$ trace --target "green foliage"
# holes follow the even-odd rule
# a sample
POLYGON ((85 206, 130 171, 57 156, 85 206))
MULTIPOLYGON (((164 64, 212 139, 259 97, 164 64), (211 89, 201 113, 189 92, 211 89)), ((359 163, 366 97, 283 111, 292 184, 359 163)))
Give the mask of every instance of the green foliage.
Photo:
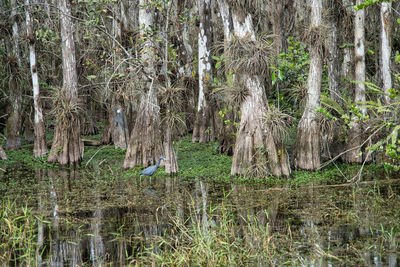
POLYGON ((365 0, 364 2, 360 4, 355 6, 355 10, 358 10, 366 8, 372 5, 373 5, 383 2, 392 2, 397 0, 365 0))
POLYGON ((15 265, 30 266, 35 265, 35 257, 37 246, 37 233, 38 221, 44 222, 41 218, 36 217, 33 213, 31 209, 26 206, 20 206, 15 203, 7 199, 2 199, 0 202, 0 264, 5 264, 14 263, 15 265))

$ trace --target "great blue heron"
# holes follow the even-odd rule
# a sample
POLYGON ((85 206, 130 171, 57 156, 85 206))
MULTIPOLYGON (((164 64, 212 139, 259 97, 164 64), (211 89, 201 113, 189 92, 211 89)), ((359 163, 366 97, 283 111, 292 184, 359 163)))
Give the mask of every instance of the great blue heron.
POLYGON ((162 160, 166 160, 166 158, 162 156, 160 156, 156 164, 157 165, 155 165, 148 167, 138 174, 141 175, 152 176, 155 172, 159 166, 161 161, 162 160))

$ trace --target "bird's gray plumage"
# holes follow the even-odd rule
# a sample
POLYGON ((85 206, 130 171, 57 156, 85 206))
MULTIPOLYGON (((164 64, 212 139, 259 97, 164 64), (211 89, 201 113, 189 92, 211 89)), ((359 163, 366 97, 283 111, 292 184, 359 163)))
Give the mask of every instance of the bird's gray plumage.
POLYGON ((159 166, 161 161, 162 160, 166 160, 166 158, 162 156, 161 155, 156 164, 157 165, 155 165, 148 167, 138 174, 141 175, 152 176, 155 172, 159 166))

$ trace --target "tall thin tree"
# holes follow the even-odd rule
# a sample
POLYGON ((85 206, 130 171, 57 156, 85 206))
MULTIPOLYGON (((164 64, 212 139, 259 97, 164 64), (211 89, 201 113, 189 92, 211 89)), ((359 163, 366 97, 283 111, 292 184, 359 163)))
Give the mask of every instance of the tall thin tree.
POLYGON ((384 104, 390 104, 391 102, 389 89, 391 89, 392 87, 391 69, 390 71, 391 63, 391 18, 391 10, 392 2, 382 2, 380 9, 380 19, 381 23, 380 36, 380 66, 382 78, 384 95, 383 100, 384 98, 384 104))
MULTIPOLYGON (((360 9, 355 11, 354 24, 354 51, 355 67, 354 78, 356 82, 354 85, 354 101, 358 109, 359 107, 359 114, 354 114, 352 118, 352 123, 349 130, 348 152, 346 154, 346 160, 350 163, 362 163, 362 155, 361 157, 362 150, 361 146, 362 142, 362 128, 359 115, 366 115, 366 109, 358 105, 366 100, 365 91, 365 74, 366 70, 365 57, 365 9, 360 9)), ((357 0, 356 3, 358 5, 363 3, 363 0, 357 0)))
POLYGON ((32 80, 33 91, 34 109, 34 136, 35 134, 34 143, 34 157, 42 157, 48 152, 46 143, 45 134, 45 126, 44 122, 41 102, 40 97, 40 91, 38 74, 37 67, 35 47, 35 37, 33 33, 33 25, 31 15, 30 17, 31 9, 30 0, 25 0, 25 7, 26 23, 27 37, 29 44, 29 53, 30 65, 32 80))
POLYGON ((192 142, 205 142, 214 140, 214 128, 212 107, 207 98, 209 94, 209 90, 208 88, 213 79, 212 72, 212 64, 211 53, 212 40, 211 5, 211 0, 198 1, 199 19, 200 21, 198 39, 198 62, 199 84, 199 91, 197 109, 196 118, 193 131, 192 142))
POLYGON ((20 38, 18 20, 17 21, 18 13, 18 8, 16 0, 11 0, 11 11, 10 16, 12 24, 12 42, 13 44, 11 49, 13 56, 16 59, 10 64, 12 75, 10 82, 9 99, 9 115, 7 120, 6 143, 6 149, 11 150, 15 150, 20 148, 21 144, 21 135, 22 109, 22 87, 20 83, 20 79, 19 74, 21 70, 21 60, 19 42, 20 38))
POLYGON ((77 75, 75 51, 74 34, 74 24, 72 20, 70 4, 68 0, 59 0, 58 5, 60 20, 62 51, 63 73, 63 84, 62 88, 59 92, 55 105, 57 119, 55 127, 55 132, 51 149, 48 159, 49 162, 57 162, 63 165, 75 165, 81 162, 83 155, 83 143, 80 134, 80 118, 78 102, 78 79, 77 75))
POLYGON ((307 93, 307 98, 304 112, 298 126, 295 151, 294 162, 295 167, 299 169, 314 170, 320 167, 320 153, 319 130, 319 123, 317 119, 317 113, 316 109, 319 107, 322 76, 322 38, 321 33, 322 15, 322 0, 313 0, 311 4, 310 47, 310 66, 307 84, 308 88, 307 93))

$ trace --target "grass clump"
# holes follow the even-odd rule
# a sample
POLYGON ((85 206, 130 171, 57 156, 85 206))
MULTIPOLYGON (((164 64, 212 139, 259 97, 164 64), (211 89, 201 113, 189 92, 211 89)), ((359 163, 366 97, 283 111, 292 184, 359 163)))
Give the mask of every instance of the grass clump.
POLYGON ((6 199, 0 201, 0 264, 8 264, 13 263, 17 266, 35 266, 35 256, 37 252, 37 239, 38 219, 27 206, 18 206, 16 203, 6 199))

